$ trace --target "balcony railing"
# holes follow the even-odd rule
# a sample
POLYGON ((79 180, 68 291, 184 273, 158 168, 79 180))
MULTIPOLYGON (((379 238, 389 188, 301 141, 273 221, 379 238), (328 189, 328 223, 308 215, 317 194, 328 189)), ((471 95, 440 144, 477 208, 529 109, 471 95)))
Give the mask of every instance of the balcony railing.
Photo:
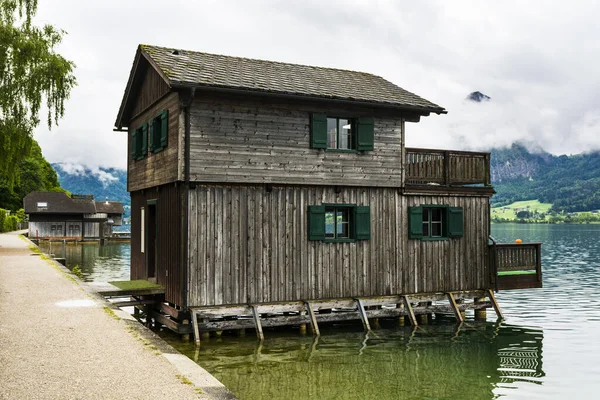
POLYGON ((482 152, 472 152, 410 148, 406 148, 406 162, 405 183, 409 185, 443 185, 447 186, 454 185, 477 185, 490 186, 490 153, 482 152))
POLYGON ((493 244, 489 245, 489 252, 492 277, 492 282, 497 290, 517 289, 528 288, 537 288, 542 287, 541 243, 525 243, 521 244, 493 244))

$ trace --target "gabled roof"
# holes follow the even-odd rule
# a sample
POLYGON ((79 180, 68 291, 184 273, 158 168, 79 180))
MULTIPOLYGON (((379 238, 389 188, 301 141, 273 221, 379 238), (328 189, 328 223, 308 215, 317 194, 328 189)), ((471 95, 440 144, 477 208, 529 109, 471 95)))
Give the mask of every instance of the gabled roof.
POLYGON ((28 214, 36 213, 55 214, 53 213, 74 214, 92 214, 96 212, 96 206, 93 198, 83 199, 73 199, 65 193, 61 192, 31 192, 23 199, 24 208, 24 212, 28 214))
POLYGON ((140 45, 137 52, 124 96, 115 125, 119 127, 123 125, 123 115, 129 100, 136 77, 138 66, 147 62, 156 70, 171 88, 189 87, 219 89, 232 89, 253 92, 349 101, 412 110, 426 116, 431 112, 439 114, 446 113, 445 109, 378 76, 363 72, 310 66, 213 54, 147 45, 140 45))
POLYGON ((96 201, 95 206, 96 204, 96 212, 98 213, 117 214, 123 214, 124 212, 123 204, 120 202, 110 202, 106 201, 104 202, 96 201))

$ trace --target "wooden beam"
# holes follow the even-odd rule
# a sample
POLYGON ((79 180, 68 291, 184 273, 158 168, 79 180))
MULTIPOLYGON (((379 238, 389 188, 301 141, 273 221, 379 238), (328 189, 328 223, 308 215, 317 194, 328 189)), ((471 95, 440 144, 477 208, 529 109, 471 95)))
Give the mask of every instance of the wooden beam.
POLYGON ((314 311, 312 308, 311 304, 309 302, 305 302, 306 308, 308 312, 308 314, 310 318, 313 334, 316 336, 320 336, 320 332, 316 318, 314 311))
POLYGON ((491 289, 487 290, 488 297, 489 297, 498 319, 504 320, 504 317, 502 313, 498 303, 491 289))
POLYGON ((260 320, 260 314, 259 314, 256 306, 252 305, 249 307, 251 307, 253 315, 254 323, 255 326, 258 339, 262 342, 264 340, 264 336, 261 323, 260 320))
POLYGON ((447 295, 450 305, 451 306, 457 320, 457 322, 461 322, 460 323, 464 322, 464 319, 453 295, 452 292, 448 292, 447 295))
POLYGON ((408 316, 412 326, 417 327, 418 325, 413 309, 408 298, 409 297, 405 295, 404 297, 403 295, 403 301, 405 308, 406 312, 408 316))
POLYGON ((111 303, 117 307, 124 307, 140 305, 152 304, 156 304, 159 300, 131 300, 127 301, 121 301, 113 302, 111 303))
POLYGON ((191 310, 191 315, 193 328, 194 338, 195 343, 199 346, 200 344, 200 337, 198 325, 198 320, 197 315, 195 310, 191 310))
POLYGON ((368 318, 366 313, 364 307, 363 303, 361 299, 355 299, 356 305, 364 327, 365 331, 371 331, 371 330, 368 318))

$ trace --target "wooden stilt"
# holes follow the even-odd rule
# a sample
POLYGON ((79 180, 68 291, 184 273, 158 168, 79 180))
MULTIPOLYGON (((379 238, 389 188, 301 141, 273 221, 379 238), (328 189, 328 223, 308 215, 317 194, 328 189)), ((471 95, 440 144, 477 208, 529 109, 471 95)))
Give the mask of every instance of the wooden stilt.
POLYGON ((418 325, 416 318, 411 305, 409 301, 408 296, 402 296, 404 305, 409 318, 410 322, 412 326, 417 327, 418 325))
POLYGON ((200 336, 199 331, 197 314, 195 310, 192 310, 191 313, 192 323, 193 327, 194 339, 195 342, 199 347, 200 343, 200 336))
POLYGON ((311 306, 309 302, 305 302, 305 305, 309 316, 311 321, 311 324, 313 335, 318 336, 320 336, 320 332, 316 318, 314 311, 311 306))
POLYGON ((369 322, 362 300, 358 299, 354 299, 357 305, 357 309, 361 318, 365 331, 371 331, 370 325, 369 322))
POLYGON ((488 289, 487 292, 496 314, 498 318, 503 320, 504 318, 498 303, 491 289, 488 289))
MULTIPOLYGON (((182 341, 187 342, 191 341, 190 340, 190 334, 188 333, 184 333, 186 334, 182 334, 181 337, 182 341)), ((182 321, 182 325, 189 325, 189 324, 190 321, 186 319, 183 320, 182 321)))
POLYGON ((464 318, 452 293, 448 291, 447 295, 450 305, 451 306, 456 318, 457 322, 461 323, 464 322, 464 318))
POLYGON ((256 307, 256 306, 252 305, 251 307, 253 315, 256 330, 257 336, 260 341, 264 341, 264 336, 261 323, 260 320, 260 316, 256 307))
MULTIPOLYGON (((305 335, 307 331, 307 327, 305 323, 299 325, 299 330, 302 335, 305 335)), ((301 315, 303 316, 306 315, 307 312, 305 311, 301 311, 300 314, 301 315)))
MULTIPOLYGON (((480 321, 485 321, 487 318, 487 313, 485 308, 482 309, 476 310, 475 310, 474 314, 475 318, 475 320, 480 321)), ((486 298, 475 298, 474 301, 475 304, 484 302, 486 298)))

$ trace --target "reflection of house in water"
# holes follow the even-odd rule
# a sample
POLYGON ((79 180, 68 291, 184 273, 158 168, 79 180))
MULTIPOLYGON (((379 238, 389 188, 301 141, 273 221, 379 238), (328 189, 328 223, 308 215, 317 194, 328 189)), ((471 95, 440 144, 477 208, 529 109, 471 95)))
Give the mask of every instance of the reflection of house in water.
POLYGON ((51 238, 76 240, 101 239, 112 235, 113 226, 118 226, 122 225, 123 205, 119 202, 95 202, 93 195, 78 195, 74 194, 70 196, 61 192, 32 192, 23 199, 25 213, 29 215, 29 238, 47 239, 51 238))
POLYGON ((300 386, 306 398, 381 399, 494 399, 505 388, 513 389, 512 382, 543 383, 542 354, 543 331, 534 329, 485 323, 456 325, 441 324, 429 325, 425 329, 401 328, 386 329, 367 333, 342 331, 338 328, 314 340, 298 338, 296 334, 259 343, 249 340, 204 340, 202 349, 188 355, 213 374, 241 398, 278 398, 297 396, 300 386))

